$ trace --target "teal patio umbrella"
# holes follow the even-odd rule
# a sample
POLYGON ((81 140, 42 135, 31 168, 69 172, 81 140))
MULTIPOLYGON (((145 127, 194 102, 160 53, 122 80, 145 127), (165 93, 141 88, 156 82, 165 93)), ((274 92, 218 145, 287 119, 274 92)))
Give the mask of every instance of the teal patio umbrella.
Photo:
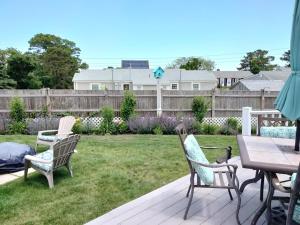
POLYGON ((293 19, 293 24, 291 37, 290 48, 290 62, 292 71, 284 86, 277 97, 275 103, 276 109, 280 111, 283 115, 291 120, 296 120, 297 128, 296 134, 295 149, 297 151, 299 151, 300 126, 300 0, 295 0, 295 5, 293 19))

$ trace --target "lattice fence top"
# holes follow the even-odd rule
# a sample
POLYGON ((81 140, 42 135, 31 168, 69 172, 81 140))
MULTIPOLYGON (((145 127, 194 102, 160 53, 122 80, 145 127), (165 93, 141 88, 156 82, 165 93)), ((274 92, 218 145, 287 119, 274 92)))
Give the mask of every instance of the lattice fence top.
MULTIPOLYGON (((87 126, 96 127, 100 125, 103 120, 103 118, 101 117, 87 117, 85 118, 81 118, 82 123, 87 126)), ((203 122, 206 123, 214 125, 223 126, 226 122, 229 117, 208 117, 204 118, 203 122)), ((252 126, 256 126, 257 124, 257 117, 252 117, 251 120, 251 124, 252 126)), ((115 117, 113 120, 114 123, 118 123, 122 121, 123 120, 119 117, 115 117)), ((240 117, 230 117, 238 120, 239 125, 242 125, 242 118, 240 117)))

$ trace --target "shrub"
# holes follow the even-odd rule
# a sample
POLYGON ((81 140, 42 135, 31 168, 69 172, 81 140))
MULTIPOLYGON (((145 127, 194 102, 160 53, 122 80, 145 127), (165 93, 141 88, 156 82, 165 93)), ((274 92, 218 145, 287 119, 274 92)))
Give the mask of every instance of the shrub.
POLYGON ((209 104, 204 97, 200 96, 195 96, 192 103, 192 110, 197 121, 201 123, 202 123, 203 119, 205 116, 208 110, 209 104))
POLYGON ((75 134, 81 134, 83 130, 83 126, 81 121, 80 118, 77 118, 75 123, 72 129, 72 132, 75 134))
POLYGON ((128 128, 128 124, 127 126, 126 122, 122 121, 122 122, 117 124, 118 133, 121 134, 123 134, 128 133, 129 129, 128 128))
POLYGON ((201 123, 197 121, 193 124, 193 127, 194 133, 199 134, 203 134, 203 127, 201 123))
POLYGON ((25 121, 26 116, 25 107, 25 106, 22 100, 18 97, 14 97, 10 102, 10 111, 9 115, 11 120, 13 121, 20 122, 25 121))
POLYGON ((159 118, 155 117, 133 117, 128 119, 128 125, 130 132, 134 133, 143 134, 152 134, 155 127, 159 126, 159 118))
POLYGON ((124 95, 124 99, 121 104, 120 113, 121 116, 124 121, 128 121, 130 117, 132 117, 134 115, 136 106, 136 99, 133 93, 129 91, 125 91, 124 95))
POLYGON ((176 127, 179 123, 177 119, 175 118, 177 117, 171 117, 164 116, 160 117, 159 121, 160 127, 164 135, 165 134, 175 134, 175 129, 176 127))
POLYGON ((228 118, 226 122, 221 129, 221 134, 228 135, 234 135, 238 134, 238 125, 239 127, 238 120, 236 119, 231 117, 229 118, 228 118))
POLYGON ((203 125, 202 123, 202 130, 203 134, 214 135, 218 133, 219 127, 219 126, 212 124, 208 124, 204 123, 203 125))
POLYGON ((104 135, 104 134, 109 133, 114 133, 116 128, 115 127, 113 123, 114 113, 114 111, 112 107, 105 106, 107 107, 103 107, 101 111, 101 115, 103 119, 100 125, 96 131, 96 133, 104 135))
POLYGON ((163 133, 162 128, 159 126, 158 126, 153 129, 153 133, 156 135, 162 135, 163 133))
POLYGON ((9 132, 13 134, 22 133, 23 135, 26 131, 26 120, 25 122, 26 117, 25 106, 22 100, 18 97, 15 97, 11 100, 10 105, 10 111, 9 115, 11 120, 8 127, 9 128, 9 132))
POLYGON ((195 133, 194 126, 194 125, 196 122, 196 120, 194 118, 190 117, 186 117, 182 118, 181 122, 183 123, 188 133, 195 133))
POLYGON ((8 126, 9 130, 9 133, 12 134, 25 134, 26 132, 26 123, 23 121, 11 121, 8 126))

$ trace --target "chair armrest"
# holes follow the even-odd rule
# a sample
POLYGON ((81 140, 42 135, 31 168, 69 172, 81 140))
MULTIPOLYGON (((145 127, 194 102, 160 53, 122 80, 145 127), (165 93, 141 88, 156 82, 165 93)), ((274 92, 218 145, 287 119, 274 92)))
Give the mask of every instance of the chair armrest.
POLYGON ((213 147, 199 146, 203 149, 212 149, 221 150, 219 149, 225 150, 225 154, 223 156, 216 159, 216 163, 220 164, 223 163, 227 163, 230 158, 231 160, 232 154, 232 148, 231 146, 225 147, 227 148, 221 147, 213 147))
POLYGON ((44 135, 45 133, 54 134, 58 132, 58 130, 45 130, 43 131, 38 131, 38 137, 40 135, 44 135))
POLYGON ((26 160, 38 162, 42 163, 46 163, 47 164, 52 163, 52 160, 46 160, 39 158, 36 157, 31 155, 26 155, 25 158, 26 160))
POLYGON ((218 168, 227 167, 227 168, 231 167, 235 170, 239 167, 235 164, 227 164, 229 163, 221 164, 207 164, 203 163, 193 160, 188 156, 186 156, 190 161, 204 167, 213 168, 218 168))

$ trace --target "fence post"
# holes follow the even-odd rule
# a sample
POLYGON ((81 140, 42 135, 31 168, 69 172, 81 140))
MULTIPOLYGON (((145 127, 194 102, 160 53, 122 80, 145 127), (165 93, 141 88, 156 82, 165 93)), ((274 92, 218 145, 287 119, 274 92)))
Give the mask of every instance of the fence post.
POLYGON ((265 109, 265 91, 263 88, 261 91, 261 110, 265 109))
POLYGON ((157 117, 161 117, 162 111, 162 100, 161 91, 160 82, 158 78, 157 80, 157 117))
POLYGON ((242 135, 251 136, 251 115, 252 107, 243 107, 242 110, 242 135))
POLYGON ((215 89, 216 88, 212 89, 211 96, 211 117, 215 117, 215 89))
POLYGON ((45 91, 46 99, 46 103, 47 109, 49 114, 51 115, 51 103, 50 92, 50 88, 46 88, 45 91))

